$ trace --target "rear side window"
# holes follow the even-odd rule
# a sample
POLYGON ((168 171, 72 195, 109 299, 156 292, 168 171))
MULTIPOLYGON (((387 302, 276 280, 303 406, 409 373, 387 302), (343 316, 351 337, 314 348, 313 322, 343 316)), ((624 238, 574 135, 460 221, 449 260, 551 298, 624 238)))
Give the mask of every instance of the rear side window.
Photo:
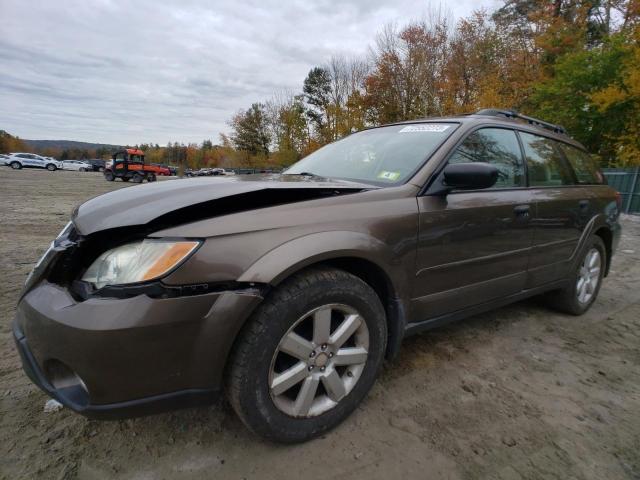
POLYGON ((560 143, 560 147, 566 158, 573 169, 579 184, 600 184, 604 183, 603 177, 598 168, 596 160, 587 153, 575 147, 566 144, 560 143))
POLYGON ((484 128, 471 133, 455 150, 450 158, 449 163, 485 162, 494 165, 499 171, 498 180, 493 188, 503 188, 524 186, 524 168, 521 156, 521 152, 515 132, 507 129, 491 128, 484 128))
POLYGON ((564 160, 556 142, 548 138, 523 132, 520 132, 527 163, 529 178, 529 184, 532 186, 552 186, 571 185, 575 183, 571 171, 564 160))

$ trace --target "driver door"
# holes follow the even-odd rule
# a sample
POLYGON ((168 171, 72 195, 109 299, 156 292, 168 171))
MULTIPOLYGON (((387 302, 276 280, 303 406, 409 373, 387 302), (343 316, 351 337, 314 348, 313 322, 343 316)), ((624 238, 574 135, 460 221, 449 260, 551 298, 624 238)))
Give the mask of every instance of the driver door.
POLYGON ((485 162, 495 165, 500 172, 498 182, 489 189, 469 191, 452 191, 445 195, 419 197, 419 233, 415 281, 413 292, 415 312, 421 321, 520 292, 525 286, 529 256, 533 238, 532 220, 535 206, 526 185, 525 169, 519 142, 514 130, 487 126, 473 131, 454 149, 446 162, 451 163, 485 162))

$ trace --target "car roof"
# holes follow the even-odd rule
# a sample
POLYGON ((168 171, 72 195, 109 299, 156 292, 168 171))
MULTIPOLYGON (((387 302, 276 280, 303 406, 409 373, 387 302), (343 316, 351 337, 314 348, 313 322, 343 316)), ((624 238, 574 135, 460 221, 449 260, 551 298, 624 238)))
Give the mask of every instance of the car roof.
POLYGON ((577 141, 570 137, 564 128, 535 118, 519 114, 512 110, 485 109, 474 113, 451 116, 433 117, 429 117, 381 125, 381 127, 393 125, 440 122, 452 122, 464 124, 469 128, 486 125, 503 126, 520 130, 544 136, 566 143, 570 144, 583 150, 586 150, 584 146, 577 141))

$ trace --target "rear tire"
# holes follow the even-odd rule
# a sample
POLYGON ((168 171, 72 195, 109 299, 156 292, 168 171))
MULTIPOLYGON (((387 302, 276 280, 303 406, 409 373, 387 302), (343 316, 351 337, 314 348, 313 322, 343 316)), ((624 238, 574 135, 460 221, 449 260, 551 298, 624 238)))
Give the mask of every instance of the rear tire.
POLYGON ((256 434, 275 441, 287 443, 302 442, 318 436, 338 425, 358 406, 373 385, 382 365, 386 346, 387 332, 385 312, 380 300, 371 287, 359 278, 344 271, 326 268, 314 268, 295 275, 276 288, 254 313, 241 332, 232 352, 226 377, 226 392, 232 406, 245 425, 256 434), (282 376, 291 371, 297 372, 289 384, 282 376), (288 342, 294 339, 294 349, 288 342))
POLYGON ((133 183, 142 183, 144 179, 145 178, 141 175, 136 173, 136 174, 133 175, 132 179, 133 183))
POLYGON ((607 263, 606 250, 604 243, 599 236, 593 235, 587 241, 580 252, 577 263, 573 268, 569 277, 569 284, 566 288, 548 293, 545 298, 550 306, 560 311, 577 316, 585 313, 595 301, 599 292, 607 263))
POLYGON ((155 174, 149 174, 147 177, 147 181, 150 182, 155 182, 157 179, 155 174))
POLYGON ((16 161, 14 161, 10 163, 11 168, 15 170, 20 169, 22 169, 22 164, 16 161))
POLYGON ((108 170, 104 172, 104 176, 107 181, 113 181, 115 180, 115 176, 113 172, 110 170, 108 170))
POLYGON ((49 171, 53 171, 57 170, 57 167, 53 164, 48 164, 47 163, 46 168, 49 171))

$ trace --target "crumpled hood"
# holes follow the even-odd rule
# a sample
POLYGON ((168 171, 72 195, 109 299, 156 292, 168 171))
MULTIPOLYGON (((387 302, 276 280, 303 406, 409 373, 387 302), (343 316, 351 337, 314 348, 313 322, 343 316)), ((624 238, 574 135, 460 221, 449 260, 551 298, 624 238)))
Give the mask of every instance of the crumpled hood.
POLYGON ((230 177, 183 179, 162 181, 119 189, 91 199, 79 206, 71 217, 79 233, 85 235, 113 228, 149 224, 156 221, 159 228, 240 211, 320 198, 326 196, 357 192, 378 187, 346 181, 298 176, 266 175, 241 175, 230 177))

